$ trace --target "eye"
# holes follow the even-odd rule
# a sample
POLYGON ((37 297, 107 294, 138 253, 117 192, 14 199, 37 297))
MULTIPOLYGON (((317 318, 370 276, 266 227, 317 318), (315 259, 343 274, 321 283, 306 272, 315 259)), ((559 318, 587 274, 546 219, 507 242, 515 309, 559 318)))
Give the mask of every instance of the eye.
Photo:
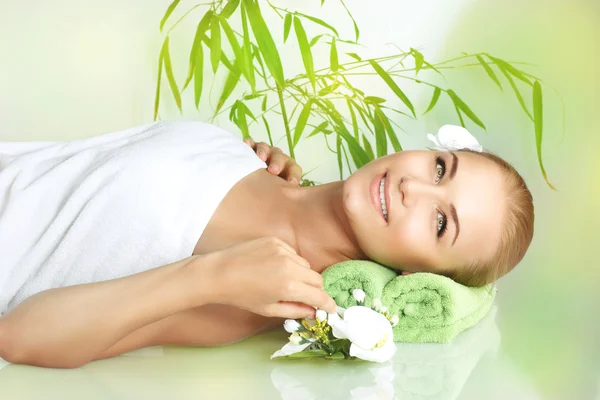
POLYGON ((443 212, 439 211, 437 213, 437 237, 439 238, 443 236, 447 229, 447 220, 446 216, 443 212))
POLYGON ((436 157, 436 170, 435 183, 439 183, 445 174, 446 168, 446 163, 440 156, 436 157))

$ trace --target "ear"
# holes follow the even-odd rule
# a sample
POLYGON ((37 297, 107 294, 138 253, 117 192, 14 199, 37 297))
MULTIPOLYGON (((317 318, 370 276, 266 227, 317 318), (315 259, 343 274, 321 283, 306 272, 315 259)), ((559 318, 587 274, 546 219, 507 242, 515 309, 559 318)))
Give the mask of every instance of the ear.
POLYGON ((403 276, 407 275, 412 274, 412 272, 406 271, 402 271, 401 274, 403 276))

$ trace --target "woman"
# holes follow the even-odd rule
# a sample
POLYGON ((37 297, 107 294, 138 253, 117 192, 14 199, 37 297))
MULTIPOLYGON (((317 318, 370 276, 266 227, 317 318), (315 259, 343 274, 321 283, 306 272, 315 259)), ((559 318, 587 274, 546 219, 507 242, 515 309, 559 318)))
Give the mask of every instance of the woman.
POLYGON ((348 259, 372 259, 405 272, 428 271, 447 275, 462 283, 478 285, 494 281, 515 266, 524 255, 533 234, 533 208, 530 194, 520 176, 504 161, 487 153, 408 151, 383 157, 363 166, 345 181, 304 188, 269 174, 251 149, 233 136, 211 125, 183 121, 154 124, 68 143, 3 144, 0 181, 8 190, 1 207, 0 246, 8 250, 0 303, 8 312, 0 318, 0 357, 12 362, 54 367, 73 367, 145 346, 165 344, 214 345, 232 342, 279 325, 282 319, 313 315, 315 306, 332 312, 336 304, 325 294, 319 274, 329 265, 348 259), (10 217, 32 212, 35 216, 16 224, 10 217))

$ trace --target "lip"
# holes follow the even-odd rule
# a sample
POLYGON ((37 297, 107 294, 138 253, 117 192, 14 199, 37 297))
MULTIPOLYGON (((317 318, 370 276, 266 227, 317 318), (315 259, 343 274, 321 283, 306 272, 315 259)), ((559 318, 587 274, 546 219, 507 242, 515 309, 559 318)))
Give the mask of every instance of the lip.
MULTIPOLYGON (((384 217, 379 194, 380 183, 383 178, 387 173, 387 171, 379 174, 374 177, 370 185, 370 194, 371 200, 375 209, 385 223, 388 224, 384 217)), ((389 198, 388 183, 386 178, 385 186, 384 190, 386 201, 388 205, 388 219, 389 217, 389 198)))

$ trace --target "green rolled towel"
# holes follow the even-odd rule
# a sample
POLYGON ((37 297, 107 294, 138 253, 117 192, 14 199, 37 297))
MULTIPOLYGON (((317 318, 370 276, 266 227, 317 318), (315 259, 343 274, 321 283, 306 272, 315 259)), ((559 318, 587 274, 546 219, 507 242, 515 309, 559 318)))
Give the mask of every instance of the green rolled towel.
POLYGON ((370 307, 373 298, 379 297, 390 313, 399 315, 399 322, 393 329, 395 342, 427 342, 446 343, 452 340, 457 334, 474 325, 487 314, 495 297, 496 289, 489 285, 481 287, 466 287, 446 277, 429 273, 416 273, 398 277, 396 272, 371 261, 353 261, 341 262, 326 269, 323 273, 324 288, 338 305, 346 308, 357 304, 351 293, 356 288, 362 289, 366 293, 365 305, 370 307))
POLYGON ((330 296, 335 300, 338 306, 346 308, 357 305, 357 303, 352 294, 353 289, 361 289, 366 293, 365 305, 369 307, 371 306, 372 299, 382 297, 384 287, 393 279, 397 277, 397 272, 371 261, 363 261, 351 260, 335 264, 327 268, 322 275, 325 289, 330 296))

